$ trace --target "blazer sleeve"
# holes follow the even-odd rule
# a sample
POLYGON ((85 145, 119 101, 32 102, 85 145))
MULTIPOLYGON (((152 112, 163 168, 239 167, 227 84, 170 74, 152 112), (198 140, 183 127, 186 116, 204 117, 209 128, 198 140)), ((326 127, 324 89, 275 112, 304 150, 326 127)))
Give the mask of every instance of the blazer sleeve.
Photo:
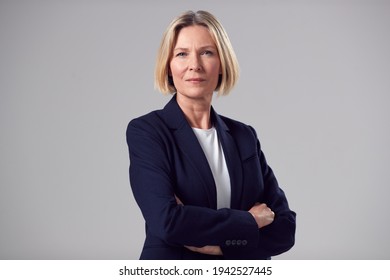
POLYGON ((274 221, 269 225, 258 230, 258 244, 256 248, 247 248, 225 247, 222 248, 226 258, 249 259, 257 259, 268 258, 280 254, 289 250, 295 244, 296 218, 296 213, 289 208, 288 202, 284 192, 279 186, 276 178, 272 170, 268 165, 255 131, 251 126, 250 128, 257 142, 257 151, 263 176, 264 192, 264 201, 258 201, 261 203, 266 203, 268 207, 274 211, 275 215, 274 221))
POLYGON ((250 212, 231 209, 223 209, 217 210, 204 207, 178 205, 175 199, 174 182, 175 175, 172 167, 175 163, 171 162, 170 153, 173 145, 156 126, 155 122, 139 118, 130 122, 126 131, 130 160, 130 183, 135 199, 141 210, 149 232, 171 246, 181 246, 185 245, 201 247, 207 245, 215 245, 224 246, 227 240, 246 240, 246 247, 258 248, 259 244, 258 227, 250 212))

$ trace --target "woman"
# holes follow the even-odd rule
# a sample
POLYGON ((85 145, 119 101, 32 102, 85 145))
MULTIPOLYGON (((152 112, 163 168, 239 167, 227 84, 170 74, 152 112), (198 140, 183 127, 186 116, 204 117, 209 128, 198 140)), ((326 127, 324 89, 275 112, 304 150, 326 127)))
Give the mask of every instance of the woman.
POLYGON ((130 157, 130 181, 133 193, 146 222, 146 238, 140 259, 266 259, 289 250, 295 243, 295 213, 290 210, 286 198, 264 156, 254 128, 217 114, 211 105, 214 92, 223 95, 231 90, 238 78, 238 63, 226 32, 214 16, 205 11, 189 12, 182 14, 172 22, 165 33, 158 54, 155 77, 156 87, 164 93, 175 93, 164 109, 155 111, 131 121, 127 129, 127 140, 130 157))

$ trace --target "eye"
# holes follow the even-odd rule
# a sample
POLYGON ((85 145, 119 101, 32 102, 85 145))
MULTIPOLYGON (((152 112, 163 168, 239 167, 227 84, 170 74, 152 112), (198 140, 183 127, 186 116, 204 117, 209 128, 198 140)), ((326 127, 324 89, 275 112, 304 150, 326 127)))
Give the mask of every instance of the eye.
POLYGON ((183 57, 187 55, 188 54, 184 52, 180 52, 176 54, 176 57, 183 57))
POLYGON ((202 55, 211 56, 214 54, 213 52, 209 50, 206 50, 202 52, 202 55))

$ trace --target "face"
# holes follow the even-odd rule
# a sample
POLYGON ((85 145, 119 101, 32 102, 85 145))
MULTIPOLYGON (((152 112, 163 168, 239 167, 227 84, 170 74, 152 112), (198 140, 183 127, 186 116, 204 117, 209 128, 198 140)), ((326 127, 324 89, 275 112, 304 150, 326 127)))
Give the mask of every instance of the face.
POLYGON ((207 98, 211 101, 212 95, 218 84, 218 80, 220 72, 220 61, 217 49, 208 29, 205 27, 196 25, 183 28, 179 32, 170 63, 170 70, 177 92, 178 97, 184 97, 192 99, 203 99, 207 98))

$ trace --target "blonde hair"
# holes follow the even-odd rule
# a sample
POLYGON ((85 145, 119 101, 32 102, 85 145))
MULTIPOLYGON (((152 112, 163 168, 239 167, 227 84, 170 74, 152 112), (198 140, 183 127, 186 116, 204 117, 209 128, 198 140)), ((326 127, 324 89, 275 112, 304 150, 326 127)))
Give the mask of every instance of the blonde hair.
POLYGON ((172 77, 169 76, 169 66, 173 53, 173 48, 176 43, 177 37, 181 29, 189 26, 198 25, 207 27, 217 47, 221 65, 221 72, 218 85, 215 90, 220 95, 227 95, 237 82, 239 75, 239 67, 237 59, 231 43, 225 30, 221 24, 211 13, 204 11, 199 11, 195 12, 191 11, 187 11, 172 21, 166 30, 163 36, 160 47, 158 51, 155 69, 155 88, 164 93, 173 93, 177 91, 173 83, 172 77))

